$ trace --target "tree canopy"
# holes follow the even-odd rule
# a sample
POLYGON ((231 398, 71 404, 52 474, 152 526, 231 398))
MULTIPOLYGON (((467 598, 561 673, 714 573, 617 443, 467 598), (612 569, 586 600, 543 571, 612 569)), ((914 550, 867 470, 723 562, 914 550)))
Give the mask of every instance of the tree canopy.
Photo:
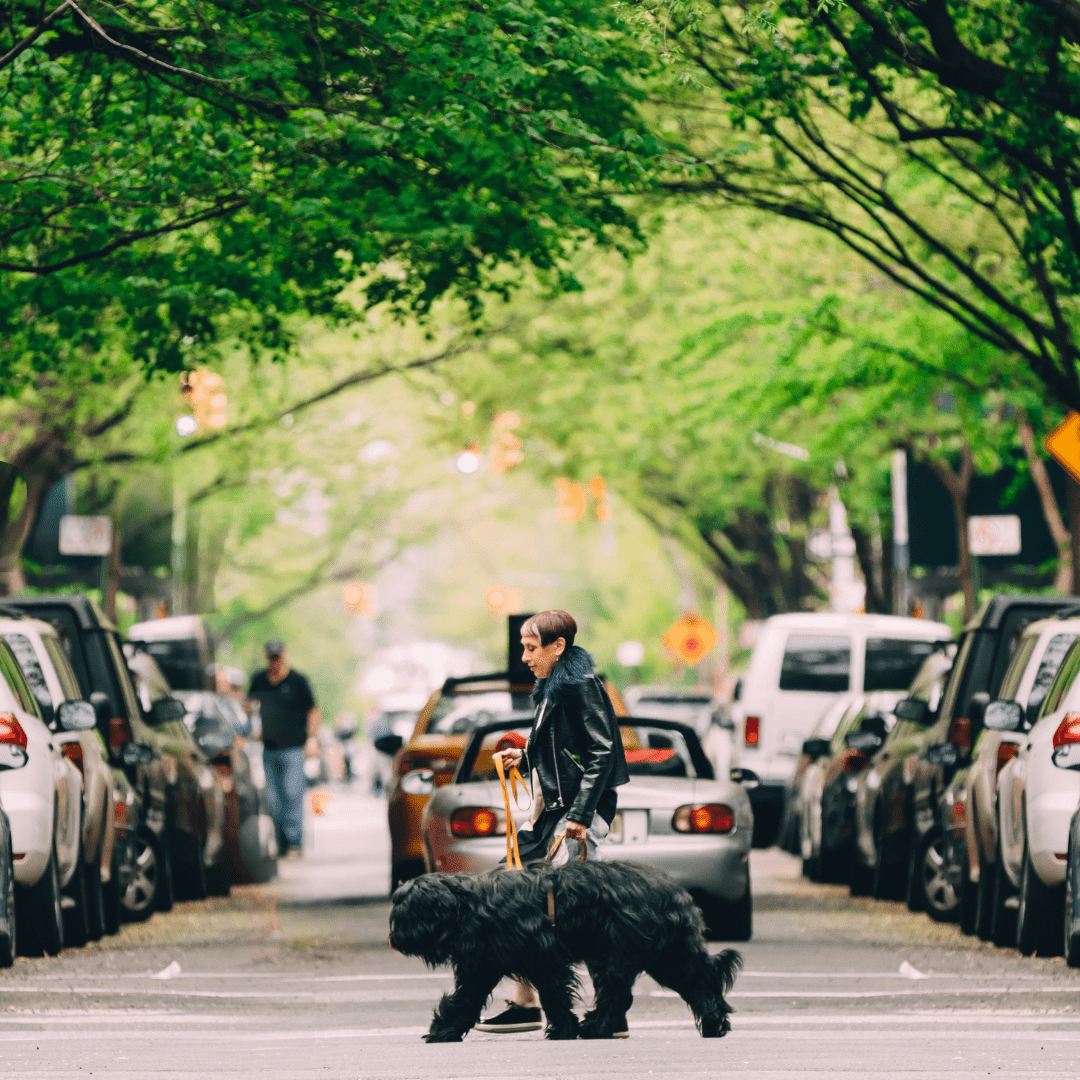
POLYGON ((566 286, 565 255, 581 237, 621 246, 634 243, 636 226, 614 196, 637 185, 654 147, 636 111, 652 58, 614 24, 608 7, 575 0, 520 0, 467 5, 450 0, 332 0, 326 3, 65 0, 52 10, 25 0, 6 0, 0 28, 0 377, 7 393, 68 365, 92 369, 95 356, 120 352, 144 367, 181 370, 224 331, 277 352, 289 345, 288 317, 297 311, 350 320, 360 304, 386 303, 422 314, 443 294, 458 293, 475 306, 486 289, 506 290, 514 268, 528 262, 566 286), (362 278, 362 296, 346 287, 362 278))

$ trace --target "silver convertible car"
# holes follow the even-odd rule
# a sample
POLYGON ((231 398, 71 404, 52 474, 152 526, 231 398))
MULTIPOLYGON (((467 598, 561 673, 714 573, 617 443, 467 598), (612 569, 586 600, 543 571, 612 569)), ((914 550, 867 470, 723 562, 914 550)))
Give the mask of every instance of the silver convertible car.
MULTIPOLYGON (((618 789, 618 810, 602 850, 603 858, 629 860, 663 870, 689 891, 702 910, 710 936, 720 940, 747 941, 752 935, 752 909, 749 864, 753 819, 749 798, 742 784, 731 779, 717 780, 693 728, 676 721, 625 717, 621 730, 631 781, 618 789)), ((422 814, 421 831, 427 872, 481 872, 494 868, 506 854, 506 820, 501 789, 494 769, 493 752, 513 744, 506 738, 512 731, 527 737, 532 717, 522 714, 476 728, 448 785, 438 788, 422 814)), ((528 791, 520 799, 522 807, 511 805, 517 827, 525 828, 530 812, 528 791)), ((752 773, 742 777, 752 783, 752 773)))

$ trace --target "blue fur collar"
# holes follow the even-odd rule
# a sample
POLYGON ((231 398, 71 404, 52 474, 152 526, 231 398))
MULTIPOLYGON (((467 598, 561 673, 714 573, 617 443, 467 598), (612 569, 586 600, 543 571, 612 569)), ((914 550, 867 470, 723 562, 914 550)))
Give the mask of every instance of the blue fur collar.
POLYGON ((582 648, 575 645, 566 650, 554 667, 546 680, 537 680, 532 695, 533 704, 537 705, 547 697, 556 698, 572 685, 584 682, 594 671, 594 663, 590 654, 582 648))

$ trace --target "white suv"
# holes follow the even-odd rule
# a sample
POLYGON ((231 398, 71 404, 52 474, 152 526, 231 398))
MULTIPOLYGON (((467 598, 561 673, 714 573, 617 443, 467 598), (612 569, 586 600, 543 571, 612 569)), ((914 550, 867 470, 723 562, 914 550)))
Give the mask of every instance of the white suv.
MULTIPOLYGON (((73 902, 65 905, 65 945, 71 946, 102 938, 108 921, 113 926, 116 920, 106 918, 105 884, 113 872, 113 851, 116 837, 115 826, 116 782, 101 734, 97 729, 93 705, 82 709, 87 727, 66 730, 58 723, 61 705, 82 700, 78 681, 55 627, 41 620, 25 617, 16 620, 0 619, 0 635, 11 648, 59 748, 83 775, 83 797, 81 858, 63 892, 73 902)), ((69 717, 75 710, 67 706, 64 714, 69 717)))
POLYGON ((0 746, 7 744, 8 750, 26 752, 26 764, 21 768, 0 772, 0 799, 11 825, 20 952, 58 953, 63 944, 63 923, 61 890, 75 874, 79 850, 82 804, 81 774, 61 752, 42 718, 37 702, 8 644, 0 639, 0 746))
POLYGON ((840 695, 854 692, 905 691, 925 658, 941 643, 951 640, 954 633, 944 624, 894 616, 797 613, 773 616, 764 623, 732 712, 736 742, 733 764, 753 771, 760 783, 750 791, 755 817, 755 844, 767 844, 774 841, 784 807, 785 788, 793 774, 804 743, 827 708, 840 695))

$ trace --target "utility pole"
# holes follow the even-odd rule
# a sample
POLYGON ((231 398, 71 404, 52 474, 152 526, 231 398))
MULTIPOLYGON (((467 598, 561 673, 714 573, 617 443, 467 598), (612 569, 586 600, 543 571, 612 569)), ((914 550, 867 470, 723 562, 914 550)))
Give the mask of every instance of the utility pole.
POLYGON ((909 580, 910 557, 907 503, 907 466, 906 450, 896 448, 892 455, 891 469, 893 516, 894 580, 894 613, 905 616, 910 615, 909 580))

